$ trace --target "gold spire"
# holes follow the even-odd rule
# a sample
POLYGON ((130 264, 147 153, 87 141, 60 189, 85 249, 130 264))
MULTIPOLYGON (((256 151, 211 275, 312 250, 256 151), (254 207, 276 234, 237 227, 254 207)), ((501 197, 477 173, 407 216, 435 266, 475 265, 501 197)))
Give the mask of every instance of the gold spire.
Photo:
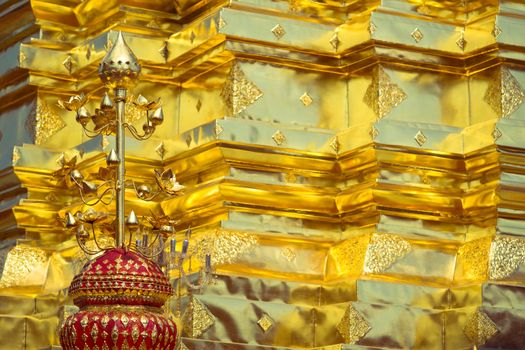
POLYGON ((110 50, 103 59, 99 68, 99 76, 103 82, 112 87, 125 87, 133 84, 140 74, 141 68, 136 57, 124 40, 122 33, 119 31, 117 40, 110 50))

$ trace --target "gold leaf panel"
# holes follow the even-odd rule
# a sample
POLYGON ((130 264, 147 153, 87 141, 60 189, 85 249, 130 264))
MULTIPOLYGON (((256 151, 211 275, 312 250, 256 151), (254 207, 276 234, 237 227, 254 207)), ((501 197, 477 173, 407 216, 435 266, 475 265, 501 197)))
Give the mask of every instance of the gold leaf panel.
POLYGON ((368 248, 365 259, 364 270, 365 272, 378 273, 384 272, 396 262, 410 252, 411 248, 410 243, 397 235, 383 234, 374 234, 371 239, 368 248))
POLYGON ((343 317, 337 326, 338 331, 344 339, 346 344, 354 344, 366 335, 371 329, 371 327, 364 317, 350 304, 346 310, 343 317))

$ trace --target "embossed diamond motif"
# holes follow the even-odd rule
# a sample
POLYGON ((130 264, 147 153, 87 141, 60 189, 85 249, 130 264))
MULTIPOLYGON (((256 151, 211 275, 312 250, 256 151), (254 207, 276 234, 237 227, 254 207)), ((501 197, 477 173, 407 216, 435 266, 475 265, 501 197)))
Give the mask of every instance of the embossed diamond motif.
POLYGON ((191 135, 189 132, 188 135, 186 137, 185 141, 188 147, 190 147, 192 140, 193 140, 191 135))
POLYGON ((498 129, 500 128, 495 127, 492 133, 493 140, 496 141, 500 138, 501 138, 502 134, 502 132, 498 129))
POLYGON ((196 34, 192 31, 190 35, 190 40, 192 44, 193 44, 196 38, 196 34))
POLYGON ((162 158, 164 158, 164 157, 166 150, 163 142, 161 142, 155 149, 156 153, 162 158))
POLYGON ((105 51, 108 52, 111 48, 113 46, 113 42, 108 38, 104 46, 105 51))
POLYGON ((332 47, 337 51, 340 42, 339 39, 338 34, 337 32, 333 34, 329 41, 332 47))
POLYGON ((346 344, 354 344, 365 336, 371 329, 371 327, 364 317, 350 304, 346 310, 343 317, 337 326, 338 331, 344 339, 346 344))
POLYGON ((217 28, 220 30, 226 26, 227 24, 227 22, 223 19, 222 15, 220 15, 217 21, 217 28))
POLYGON ((407 94, 395 83, 392 80, 389 75, 385 72, 383 68, 379 66, 380 67, 375 68, 372 75, 372 80, 364 95, 363 100, 374 112, 379 120, 387 115, 407 98, 407 94))
POLYGON ((215 318, 213 315, 201 301, 193 297, 186 310, 183 316, 184 332, 185 330, 186 334, 194 338, 198 337, 208 330, 215 322, 215 318))
POLYGON ((502 67, 492 76, 487 90, 485 94, 484 99, 489 105, 500 117, 505 118, 507 117, 519 108, 525 101, 525 94, 520 84, 507 68, 502 67))
POLYGON ((313 100, 311 96, 306 92, 300 97, 300 100, 303 104, 304 106, 308 106, 313 103, 313 100))
POLYGON ((286 247, 281 250, 281 254, 287 261, 291 262, 295 260, 296 256, 296 255, 295 251, 291 248, 290 247, 286 247))
POLYGON ((196 106, 195 106, 197 111, 200 112, 202 105, 202 103, 200 99, 199 99, 196 104, 196 106))
POLYGON ((282 38, 286 33, 285 29, 279 24, 278 24, 272 28, 272 32, 278 40, 282 38))
POLYGON ((372 126, 369 133, 372 139, 373 140, 374 140, 379 136, 379 132, 375 126, 372 126))
POLYGON ((340 143, 337 136, 335 136, 330 143, 331 148, 337 153, 339 152, 340 147, 340 143))
POLYGON ((374 234, 371 239, 366 254, 364 266, 364 271, 368 273, 382 273, 392 266, 395 262, 402 258, 411 251, 411 247, 410 243, 399 236, 390 234, 374 234))
POLYGON ((256 322, 263 331, 265 333, 274 325, 274 321, 273 320, 269 315, 265 314, 256 322))
POLYGON ((281 145, 286 141, 286 138, 284 134, 279 130, 278 130, 273 134, 272 138, 276 144, 280 146, 281 145))
POLYGON ((222 126, 220 124, 216 123, 214 127, 214 132, 217 139, 219 136, 224 130, 222 126))
POLYGON ((499 331, 494 322, 482 311, 478 309, 474 314, 469 317, 465 326, 463 330, 465 335, 470 341, 474 345, 479 346, 483 345, 499 331))
POLYGON ((419 43, 423 38, 424 37, 422 32, 417 28, 411 33, 412 38, 414 39, 416 43, 419 43))
POLYGON ((169 53, 168 42, 165 42, 162 47, 158 50, 161 56, 166 60, 168 59, 169 55, 169 53))
POLYGON ((73 67, 73 61, 71 56, 68 56, 62 63, 65 68, 71 73, 71 71, 73 67))
POLYGON ((374 35, 377 29, 377 27, 372 21, 370 23, 369 22, 368 31, 370 35, 374 35))
POLYGON ((416 142, 417 142, 420 147, 427 142, 427 138, 424 133, 420 130, 419 130, 417 134, 416 134, 414 138, 416 142))
POLYGON ((462 50, 464 50, 467 44, 467 42, 464 37, 464 32, 461 32, 461 34, 457 41, 456 40, 456 45, 462 50))
POLYGON ((235 63, 232 67, 221 92, 221 96, 227 108, 230 115, 235 115, 243 111, 256 101, 263 96, 263 92, 252 82, 249 80, 239 64, 235 63))
POLYGON ((496 24, 495 24, 493 29, 492 31, 492 35, 495 37, 493 38, 498 38, 499 36, 502 32, 501 28, 496 24))

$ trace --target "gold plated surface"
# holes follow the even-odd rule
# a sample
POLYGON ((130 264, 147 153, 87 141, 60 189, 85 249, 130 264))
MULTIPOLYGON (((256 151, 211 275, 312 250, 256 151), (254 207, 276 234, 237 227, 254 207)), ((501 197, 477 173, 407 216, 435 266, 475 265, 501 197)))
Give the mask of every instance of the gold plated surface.
MULTIPOLYGON (((71 97, 85 92, 86 106, 93 111, 106 89, 97 77, 98 65, 117 40, 121 29, 143 72, 130 96, 162 97, 166 119, 151 139, 140 144, 127 137, 126 176, 143 185, 154 184, 153 169, 173 169, 185 190, 182 196, 147 202, 134 198, 131 188, 125 192, 126 205, 138 215, 168 215, 176 220, 178 242, 185 238, 183 230, 192 226, 191 240, 212 254, 216 278, 202 294, 185 296, 182 305, 173 304, 171 312, 185 325, 181 348, 190 350, 389 349, 470 349, 474 347, 521 349, 524 340, 519 335, 525 324, 525 199, 524 192, 525 48, 523 4, 519 1, 370 1, 248 0, 226 1, 167 0, 61 1, 0 2, 0 238, 0 349, 47 349, 58 344, 55 331, 61 316, 60 306, 69 304, 63 292, 85 259, 59 221, 65 212, 83 208, 68 177, 75 168, 93 180, 116 142, 112 134, 89 140, 76 127, 75 116, 56 105, 71 106, 79 102, 71 97)), ((142 111, 128 101, 126 121, 137 127, 142 111)), ((202 262, 202 255, 190 261, 195 271, 202 262)), ((176 271, 170 272, 175 285, 179 278, 176 271)), ((112 205, 97 210, 115 212, 112 205)))

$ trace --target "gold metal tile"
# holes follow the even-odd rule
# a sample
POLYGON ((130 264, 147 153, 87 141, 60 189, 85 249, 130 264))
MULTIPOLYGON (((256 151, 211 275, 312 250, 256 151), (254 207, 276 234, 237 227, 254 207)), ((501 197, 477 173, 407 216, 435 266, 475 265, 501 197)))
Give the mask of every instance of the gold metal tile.
POLYGON ((279 41, 286 33, 284 27, 279 24, 278 24, 272 28, 272 32, 279 41))
POLYGON ((424 131, 419 130, 415 136, 414 135, 414 139, 420 147, 424 145, 427 141, 427 137, 426 136, 423 132, 424 131))
POLYGON ((344 339, 346 344, 354 344, 361 339, 372 329, 370 325, 362 315, 350 304, 346 310, 343 317, 337 326, 338 331, 344 339))
POLYGON ((311 96, 306 92, 302 95, 301 94, 300 100, 303 104, 303 105, 307 107, 313 103, 313 100, 311 96))
POLYGON ((279 130, 278 130, 273 134, 272 138, 276 144, 280 146, 281 145, 286 141, 286 138, 284 134, 279 130))
POLYGON ((482 311, 478 309, 474 314, 469 317, 465 326, 463 330, 465 335, 473 345, 478 346, 484 345, 489 339, 499 332, 499 331, 495 323, 482 311))
POLYGON ((272 326, 273 328, 274 323, 273 319, 268 315, 267 314, 263 314, 263 316, 256 322, 263 331, 265 334, 272 326))
POLYGON ((422 32, 417 28, 411 33, 412 38, 414 39, 416 43, 419 43, 423 38, 424 37, 422 32))

